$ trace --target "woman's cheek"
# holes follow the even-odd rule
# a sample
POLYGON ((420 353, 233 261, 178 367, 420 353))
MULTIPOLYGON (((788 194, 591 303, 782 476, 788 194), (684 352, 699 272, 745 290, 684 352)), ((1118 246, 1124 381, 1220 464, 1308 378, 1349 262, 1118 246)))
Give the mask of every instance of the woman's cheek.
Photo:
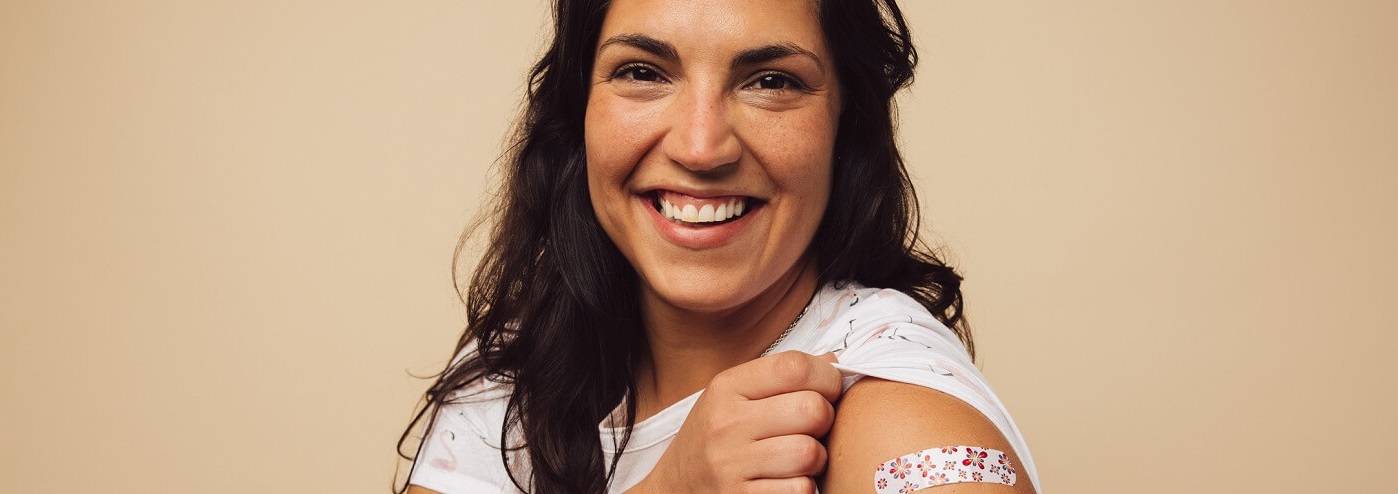
POLYGON ((655 102, 634 102, 613 96, 599 96, 589 104, 586 124, 586 141, 589 166, 601 166, 608 169, 608 174, 626 175, 641 159, 650 147, 646 143, 652 140, 659 127, 658 114, 655 102))
POLYGON ((753 144, 750 149, 754 156, 765 165, 765 171, 776 181, 793 180, 804 181, 808 180, 829 181, 834 139, 829 130, 832 123, 823 115, 803 115, 777 114, 769 117, 765 125, 748 125, 748 141, 753 144), (816 136, 829 136, 823 139, 816 136))

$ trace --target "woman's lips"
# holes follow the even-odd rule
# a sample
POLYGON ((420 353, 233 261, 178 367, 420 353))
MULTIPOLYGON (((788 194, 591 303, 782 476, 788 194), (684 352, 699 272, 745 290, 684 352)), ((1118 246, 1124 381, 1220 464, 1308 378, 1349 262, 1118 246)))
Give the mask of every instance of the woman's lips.
POLYGON ((662 190, 655 192, 655 208, 668 220, 701 227, 706 224, 719 223, 742 216, 748 207, 749 197, 743 196, 695 197, 675 192, 662 190))
POLYGON ((638 196, 638 200, 648 213, 655 227, 668 242, 682 248, 696 250, 717 248, 729 244, 751 222, 751 218, 762 209, 762 202, 754 198, 743 196, 696 197, 670 191, 656 191, 650 194, 638 196))

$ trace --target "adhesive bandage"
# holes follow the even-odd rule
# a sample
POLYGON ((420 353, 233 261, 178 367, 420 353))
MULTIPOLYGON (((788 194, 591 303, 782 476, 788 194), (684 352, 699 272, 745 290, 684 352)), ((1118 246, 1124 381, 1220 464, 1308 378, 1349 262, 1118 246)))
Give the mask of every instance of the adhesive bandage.
POLYGON ((908 493, 928 487, 961 482, 981 482, 1014 485, 1016 481, 1016 470, 1005 453, 998 450, 967 446, 949 446, 929 449, 899 457, 880 464, 874 475, 874 486, 878 494, 899 493, 908 493))

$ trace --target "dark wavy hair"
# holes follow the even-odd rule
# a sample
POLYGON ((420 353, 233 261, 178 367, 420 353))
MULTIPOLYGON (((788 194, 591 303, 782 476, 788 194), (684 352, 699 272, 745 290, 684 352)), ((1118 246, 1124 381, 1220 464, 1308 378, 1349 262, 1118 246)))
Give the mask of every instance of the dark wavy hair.
MULTIPOLYGON (((623 403, 626 431, 635 423, 633 365, 647 345, 638 309, 638 275, 603 231, 591 207, 586 178, 584 123, 595 48, 609 4, 608 0, 555 0, 553 41, 530 73, 526 108, 503 162, 503 189, 496 201, 488 244, 464 295, 468 326, 455 347, 455 358, 426 392, 423 405, 398 441, 399 455, 413 461, 422 443, 416 432, 430 432, 440 405, 456 400, 467 385, 486 378, 510 388, 500 458, 520 490, 542 493, 603 493, 614 474, 602 449, 597 426, 623 403), (521 453, 527 458, 528 472, 511 469, 521 453)), ((918 203, 895 141, 894 94, 912 80, 917 59, 910 32, 894 0, 818 0, 820 21, 837 70, 843 105, 835 144, 831 198, 811 248, 822 282, 857 282, 867 286, 897 289, 915 298, 958 335, 969 351, 974 347, 962 314, 961 278, 919 239, 918 203)), ((456 258, 473 234, 463 234, 456 258)), ((624 449, 627 436, 617 439, 617 456, 624 449)))

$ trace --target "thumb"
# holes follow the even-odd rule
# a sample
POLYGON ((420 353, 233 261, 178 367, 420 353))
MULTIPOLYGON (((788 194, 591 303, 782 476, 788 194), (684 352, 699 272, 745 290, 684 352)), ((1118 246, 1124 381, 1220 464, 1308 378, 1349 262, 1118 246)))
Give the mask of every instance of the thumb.
POLYGON ((838 358, 834 352, 829 352, 819 356, 823 360, 829 363, 839 363, 838 358))

